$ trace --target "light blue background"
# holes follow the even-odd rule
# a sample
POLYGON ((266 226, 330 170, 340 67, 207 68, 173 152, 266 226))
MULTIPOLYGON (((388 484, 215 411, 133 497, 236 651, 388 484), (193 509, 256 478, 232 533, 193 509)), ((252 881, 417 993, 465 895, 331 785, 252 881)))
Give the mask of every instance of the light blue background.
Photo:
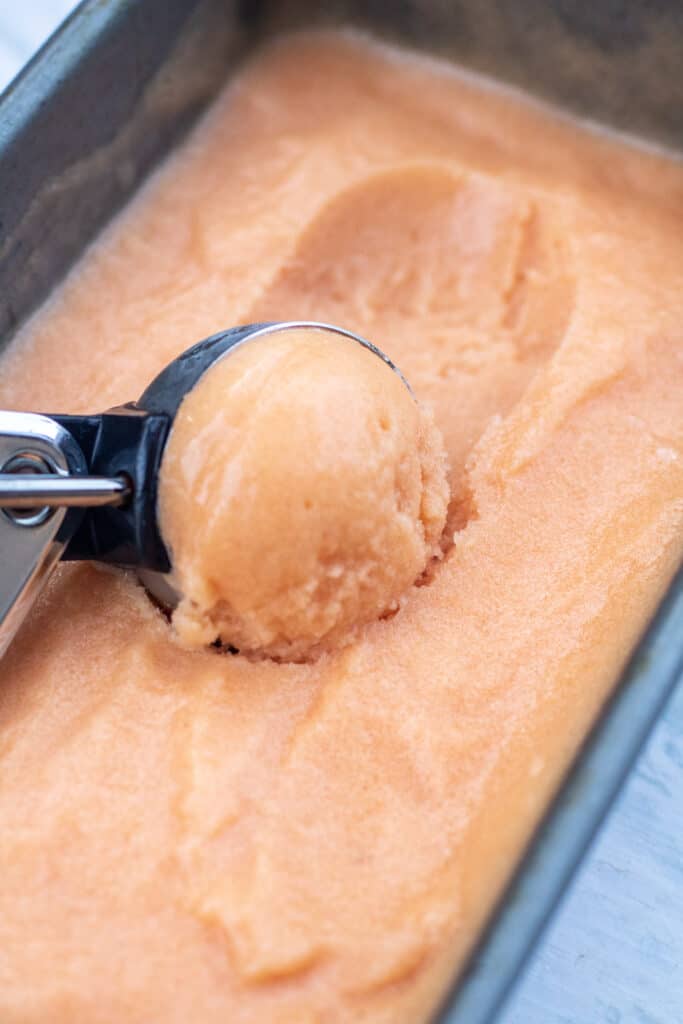
MULTIPOLYGON (((683 1024, 683 685, 678 691, 563 903, 504 1014, 504 1024, 683 1024)), ((0 90, 75 4, 74 0, 0 0, 0 90)))

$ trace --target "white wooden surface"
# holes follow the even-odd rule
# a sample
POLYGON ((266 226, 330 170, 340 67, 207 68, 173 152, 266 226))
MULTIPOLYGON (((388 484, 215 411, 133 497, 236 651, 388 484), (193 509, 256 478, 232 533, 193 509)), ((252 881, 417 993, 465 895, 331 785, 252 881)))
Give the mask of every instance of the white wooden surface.
MULTIPOLYGON (((506 1011, 504 1024, 683 1024, 683 685, 677 693, 547 933, 506 1011)), ((0 0, 0 90, 75 4, 71 0, 0 0)))

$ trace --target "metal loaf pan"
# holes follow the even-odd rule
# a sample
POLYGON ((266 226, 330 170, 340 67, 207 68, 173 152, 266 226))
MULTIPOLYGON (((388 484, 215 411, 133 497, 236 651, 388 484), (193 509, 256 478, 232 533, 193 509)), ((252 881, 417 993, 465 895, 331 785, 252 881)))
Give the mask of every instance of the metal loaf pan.
MULTIPOLYGON (((518 86, 584 116, 683 152, 683 7, 678 0, 601 0, 319 0, 85 0, 0 100, 0 345, 5 344, 16 328, 45 297, 85 247, 195 119, 242 57, 268 34, 301 25, 352 24, 435 53, 518 86)), ((679 574, 534 838, 469 961, 442 1008, 439 1018, 452 1024, 484 1024, 493 1021, 683 670, 683 574, 679 574)))

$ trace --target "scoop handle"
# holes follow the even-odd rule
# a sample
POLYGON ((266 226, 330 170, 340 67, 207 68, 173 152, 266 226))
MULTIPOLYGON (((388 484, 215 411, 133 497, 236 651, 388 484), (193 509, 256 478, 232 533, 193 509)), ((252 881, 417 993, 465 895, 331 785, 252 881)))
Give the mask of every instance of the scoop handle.
MULTIPOLYGON (((10 497, 10 504, 3 502, 0 508, 0 657, 6 650, 62 554, 70 539, 79 527, 83 514, 81 509, 61 507, 51 508, 38 503, 29 507, 20 507, 16 498, 10 497)), ((39 478, 59 481, 86 474, 87 468, 82 452, 71 434, 51 418, 36 414, 0 410, 0 476, 8 484, 39 478)))

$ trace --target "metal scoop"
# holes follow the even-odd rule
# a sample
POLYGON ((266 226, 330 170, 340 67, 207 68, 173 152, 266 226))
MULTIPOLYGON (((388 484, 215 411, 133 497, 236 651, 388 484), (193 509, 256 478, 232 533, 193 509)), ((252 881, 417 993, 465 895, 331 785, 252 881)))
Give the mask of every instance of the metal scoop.
POLYGON ((179 356, 156 377, 138 401, 92 416, 50 415, 0 411, 0 657, 4 653, 58 560, 89 560, 135 568, 147 588, 165 605, 173 607, 178 598, 169 580, 171 562, 157 523, 158 476, 166 442, 180 405, 204 374, 236 347, 276 332, 303 329, 343 336, 369 349, 398 374, 397 368, 378 348, 354 333, 331 325, 305 321, 255 324, 233 328, 203 340, 179 356))

